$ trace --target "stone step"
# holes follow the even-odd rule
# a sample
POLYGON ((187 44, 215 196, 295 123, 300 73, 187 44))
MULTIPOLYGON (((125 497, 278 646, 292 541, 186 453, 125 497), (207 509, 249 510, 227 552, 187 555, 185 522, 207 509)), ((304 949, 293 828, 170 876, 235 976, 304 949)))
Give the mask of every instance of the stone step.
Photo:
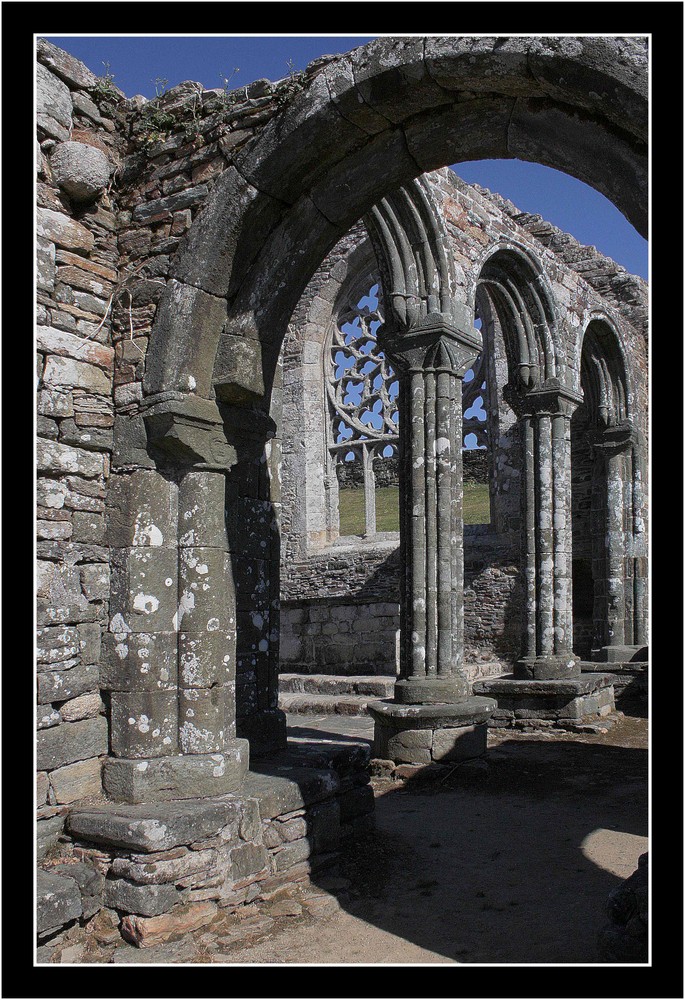
POLYGON ((281 692, 279 696, 279 708, 289 714, 367 716, 367 705, 371 702, 378 700, 377 695, 340 695, 318 694, 295 692, 281 692))
POLYGON ((291 693, 333 696, 343 695, 366 696, 367 700, 371 698, 392 698, 396 678, 393 676, 372 675, 360 676, 341 676, 333 675, 282 673, 279 677, 279 692, 284 693, 291 693))

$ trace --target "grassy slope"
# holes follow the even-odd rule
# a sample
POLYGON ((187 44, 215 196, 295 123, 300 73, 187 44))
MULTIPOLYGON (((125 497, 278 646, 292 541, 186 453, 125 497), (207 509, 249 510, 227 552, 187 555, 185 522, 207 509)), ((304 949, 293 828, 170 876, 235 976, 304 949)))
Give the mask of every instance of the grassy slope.
MULTIPOLYGON (((339 495, 340 535, 362 535, 364 531, 364 492, 362 488, 341 489, 339 495)), ((464 483, 464 523, 469 524, 490 523, 489 489, 488 484, 464 483)), ((398 487, 384 487, 376 490, 376 509, 377 531, 398 531, 398 487)))

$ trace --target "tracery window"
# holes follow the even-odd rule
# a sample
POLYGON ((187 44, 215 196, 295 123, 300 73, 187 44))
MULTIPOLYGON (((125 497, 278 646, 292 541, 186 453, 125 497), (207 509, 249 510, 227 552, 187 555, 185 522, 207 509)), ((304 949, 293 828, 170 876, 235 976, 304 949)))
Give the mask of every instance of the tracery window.
MULTIPOLYGON (((329 429, 329 449, 337 473, 339 505, 339 535, 361 535, 371 537, 383 532, 399 530, 398 492, 399 382, 391 366, 378 346, 378 334, 383 322, 381 285, 369 278, 366 292, 359 298, 353 294, 349 307, 340 314, 331 334, 326 385, 331 411, 331 423, 329 429)), ((465 376, 463 392, 463 446, 465 450, 486 449, 488 440, 486 403, 488 390, 482 353, 465 376)), ((480 328, 480 318, 475 325, 480 328)))

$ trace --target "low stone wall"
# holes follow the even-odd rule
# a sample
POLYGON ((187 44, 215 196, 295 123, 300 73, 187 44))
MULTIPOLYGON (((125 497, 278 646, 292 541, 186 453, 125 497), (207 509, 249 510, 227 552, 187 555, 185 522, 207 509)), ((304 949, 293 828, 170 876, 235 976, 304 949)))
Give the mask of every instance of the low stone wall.
MULTIPOLYGON (((397 669, 399 618, 399 550, 389 543, 385 546, 332 548, 305 561, 297 574, 290 573, 281 609, 280 671, 310 674, 375 675, 395 676, 397 669)), ((511 548, 480 526, 465 526, 465 581, 464 604, 465 664, 470 681, 506 672, 519 654, 523 613, 518 571, 511 548)))
POLYGON ((231 911, 253 901, 267 899, 283 886, 307 879, 334 866, 342 843, 373 828, 374 797, 370 784, 370 751, 367 746, 319 748, 295 748, 259 765, 262 770, 250 772, 240 793, 202 800, 186 800, 135 806, 110 804, 72 809, 57 855, 38 874, 38 936, 41 946, 55 945, 64 929, 87 922, 103 907, 124 938, 142 948, 178 937, 211 921, 220 909, 231 911))

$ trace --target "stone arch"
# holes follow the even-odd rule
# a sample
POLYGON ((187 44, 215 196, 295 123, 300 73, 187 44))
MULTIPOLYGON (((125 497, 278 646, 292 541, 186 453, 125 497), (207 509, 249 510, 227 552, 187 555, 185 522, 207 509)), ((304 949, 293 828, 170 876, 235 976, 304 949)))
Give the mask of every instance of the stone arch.
POLYGON ((162 299, 153 331, 144 388, 148 396, 171 390, 187 393, 191 378, 197 395, 232 402, 267 394, 287 321, 311 273, 340 236, 380 198, 425 171, 460 160, 488 157, 532 159, 573 174, 607 195, 642 232, 646 231, 647 167, 647 51, 640 38, 413 38, 378 40, 326 65, 307 87, 241 154, 215 185, 207 205, 179 253, 168 290, 162 299), (234 358, 248 349, 260 359, 264 370, 241 382, 234 358))
POLYGON ((644 639, 645 606, 642 561, 639 557, 643 499, 642 492, 644 457, 642 443, 633 418, 628 366, 625 353, 615 327, 605 316, 591 315, 582 337, 579 377, 584 400, 571 421, 572 447, 573 522, 574 610, 576 640, 582 653, 598 660, 621 658, 630 659, 644 639))

